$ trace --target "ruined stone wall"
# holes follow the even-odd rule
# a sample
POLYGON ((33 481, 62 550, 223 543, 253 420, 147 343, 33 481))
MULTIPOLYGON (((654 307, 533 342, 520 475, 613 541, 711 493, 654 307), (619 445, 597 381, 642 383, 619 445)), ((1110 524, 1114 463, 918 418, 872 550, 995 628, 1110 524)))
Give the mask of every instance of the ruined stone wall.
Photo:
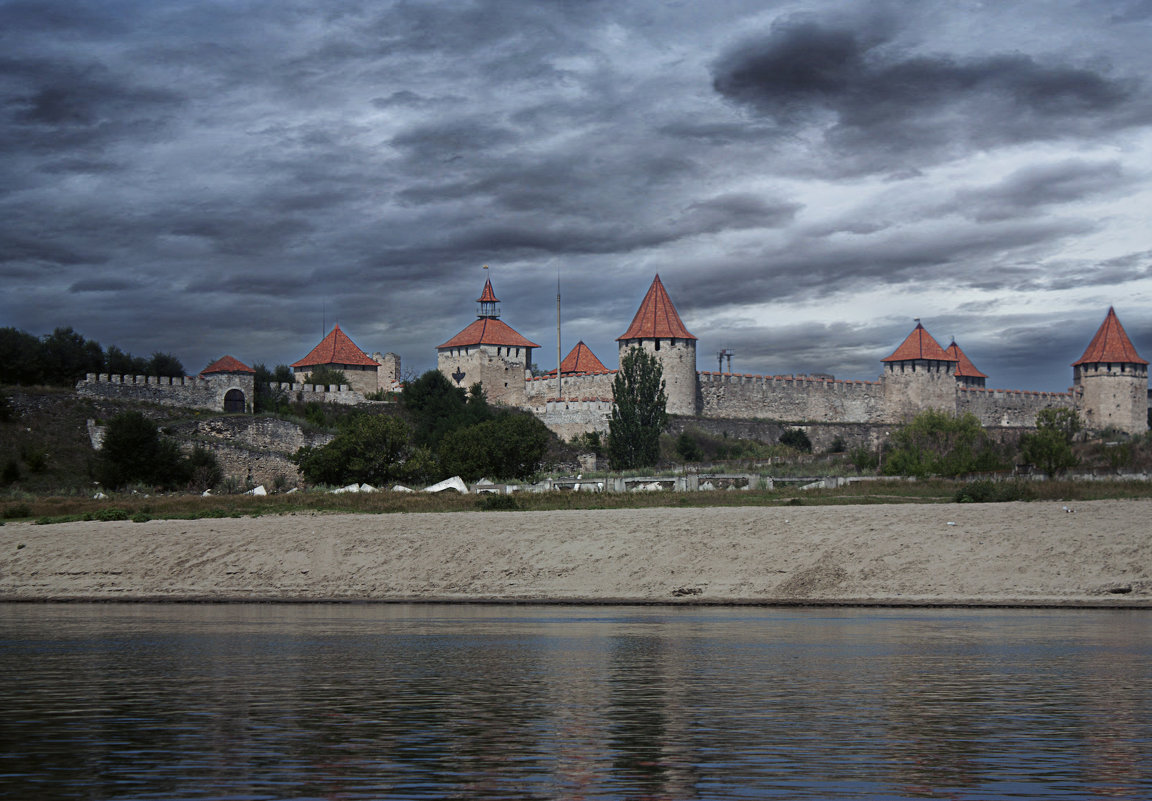
POLYGON ((700 410, 701 417, 730 419, 759 418, 767 420, 860 423, 886 420, 884 388, 879 382, 841 381, 802 376, 761 376, 723 373, 701 372, 699 376, 700 410))
POLYGON ((311 402, 330 403, 340 405, 356 405, 368 402, 363 393, 354 390, 348 385, 317 385, 293 383, 269 383, 268 387, 271 392, 283 392, 291 400, 299 402, 311 402))
POLYGON ((1075 404, 1074 393, 1057 393, 963 387, 959 387, 956 414, 970 413, 976 416, 984 427, 1034 427, 1036 417, 1040 410, 1047 408, 1073 408, 1075 404))
POLYGON ((1147 368, 1143 365, 1115 364, 1091 364, 1078 366, 1076 375, 1081 415, 1087 428, 1091 430, 1101 430, 1110 426, 1129 433, 1142 433, 1148 429, 1148 379, 1147 368))
POLYGON ((291 457, 301 446, 319 447, 333 440, 331 434, 305 430, 295 423, 275 418, 236 416, 229 416, 188 422, 169 427, 171 434, 184 442, 185 451, 198 446, 210 451, 215 455, 224 475, 233 478, 243 485, 264 485, 269 488, 274 486, 278 476, 282 477, 286 487, 303 486, 302 476, 291 457))
POLYGON ((183 377, 130 376, 89 373, 83 381, 78 382, 76 390, 81 396, 95 398, 106 398, 154 403, 163 405, 223 411, 225 396, 229 390, 237 389, 243 393, 246 410, 251 409, 254 392, 254 378, 249 374, 215 374, 207 376, 183 377))

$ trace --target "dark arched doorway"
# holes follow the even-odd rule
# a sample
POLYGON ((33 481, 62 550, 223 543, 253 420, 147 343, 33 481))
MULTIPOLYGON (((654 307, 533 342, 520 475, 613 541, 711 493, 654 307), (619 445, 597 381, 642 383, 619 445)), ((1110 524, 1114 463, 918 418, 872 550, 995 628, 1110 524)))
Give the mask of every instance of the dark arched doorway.
POLYGON ((245 410, 245 397, 243 392, 238 389, 229 389, 224 396, 224 412, 238 412, 243 413, 245 410))

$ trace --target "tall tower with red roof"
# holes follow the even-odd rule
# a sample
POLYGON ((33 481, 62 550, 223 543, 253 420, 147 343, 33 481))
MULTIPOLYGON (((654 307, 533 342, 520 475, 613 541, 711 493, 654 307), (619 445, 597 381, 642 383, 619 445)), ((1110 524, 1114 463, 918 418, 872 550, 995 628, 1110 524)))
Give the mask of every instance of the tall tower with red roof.
POLYGON ((452 338, 437 347, 438 369, 456 386, 467 388, 476 383, 481 383, 489 402, 521 407, 525 402, 525 382, 531 363, 532 349, 540 346, 524 337, 500 319, 499 301, 493 290, 491 281, 487 278, 481 295, 476 301, 479 305, 476 320, 452 338))
POLYGON ((699 410, 696 362, 696 337, 686 329, 657 273, 627 331, 617 338, 621 358, 633 347, 638 347, 656 357, 662 368, 668 401, 667 410, 670 414, 685 415, 697 415, 699 410))
POLYGON ((1115 313, 1114 309, 1110 307, 1104 320, 1082 356, 1074 364, 1073 390, 1076 394, 1079 410, 1088 428, 1098 430, 1111 427, 1130 433, 1139 433, 1148 430, 1148 362, 1139 356, 1115 313))
POLYGON ((916 327, 893 353, 882 360, 884 364, 883 384, 887 417, 894 422, 905 420, 926 409, 934 409, 955 414, 957 409, 957 381, 955 375, 958 359, 944 350, 917 319, 916 327))

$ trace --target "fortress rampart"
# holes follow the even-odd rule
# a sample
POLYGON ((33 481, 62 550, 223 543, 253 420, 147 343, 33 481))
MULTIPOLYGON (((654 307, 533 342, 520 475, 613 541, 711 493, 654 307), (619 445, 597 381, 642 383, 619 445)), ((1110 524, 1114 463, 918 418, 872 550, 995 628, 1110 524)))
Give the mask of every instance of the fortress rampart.
POLYGON ((881 382, 849 381, 810 376, 769 376, 727 373, 703 372, 698 374, 699 408, 701 417, 828 422, 862 423, 887 421, 884 390, 881 382))
POLYGON ((1077 408, 1077 398, 1074 392, 1059 393, 1019 390, 990 389, 959 386, 956 413, 971 413, 979 419, 982 425, 989 427, 1034 427, 1037 414, 1045 408, 1077 408))
MULTIPOLYGON (((170 406, 204 409, 214 411, 251 412, 255 388, 253 376, 246 374, 214 374, 197 376, 167 377, 89 373, 76 387, 77 394, 88 397, 124 399, 170 406)), ((367 402, 366 396, 347 385, 330 386, 289 383, 267 384, 269 390, 287 393, 291 400, 304 402, 313 401, 346 405, 354 405, 367 402)))

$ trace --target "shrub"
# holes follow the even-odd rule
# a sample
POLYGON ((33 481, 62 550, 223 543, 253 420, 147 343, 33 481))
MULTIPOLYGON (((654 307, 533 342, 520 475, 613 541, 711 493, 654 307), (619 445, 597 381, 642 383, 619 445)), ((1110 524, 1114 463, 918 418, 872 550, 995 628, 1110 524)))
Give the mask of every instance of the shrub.
POLYGON ((525 414, 507 414, 488 421, 455 431, 445 436, 440 445, 440 462, 443 474, 458 475, 468 481, 474 481, 482 477, 514 479, 529 479, 539 470, 548 448, 550 433, 544 424, 533 416, 525 414))
POLYGON ((1024 435, 1021 439, 1021 455, 1028 462, 1038 467, 1050 476, 1056 476, 1077 464, 1078 460, 1072 449, 1072 441, 1081 428, 1079 419, 1074 409, 1044 409, 1039 412, 1036 418, 1036 431, 1024 435))
POLYGON ((703 460, 703 451, 696 439, 687 432, 682 432, 677 439, 676 444, 676 453, 684 462, 699 462, 703 460))
POLYGON ((1036 496, 1032 487, 1026 483, 1021 481, 999 482, 988 480, 977 480, 969 483, 959 489, 955 494, 953 500, 958 503, 979 503, 1021 501, 1031 500, 1036 496))
POLYGON ((801 452, 810 453, 812 450, 812 444, 808 435, 803 429, 789 428, 784 431, 779 438, 780 443, 801 452))
POLYGON ((953 476, 974 472, 1001 469, 1003 464, 994 444, 989 438, 976 417, 969 413, 954 417, 942 411, 926 410, 895 432, 891 438, 892 449, 885 462, 883 472, 887 475, 908 475, 922 478, 930 475, 953 476))
POLYGON ((855 469, 860 472, 874 472, 878 466, 879 462, 879 457, 877 453, 865 447, 862 446, 852 449, 849 454, 849 458, 855 469))
POLYGON ((97 479, 106 487, 119 488, 138 481, 149 486, 172 488, 186 485, 190 478, 191 470, 186 460, 182 458, 176 445, 172 440, 161 437, 156 425, 135 410, 110 418, 96 466, 97 479))
POLYGON ((96 511, 93 515, 94 520, 105 522, 128 520, 130 516, 127 510, 116 508, 109 508, 96 511))
POLYGON ((20 503, 6 506, 2 513, 2 518, 7 519, 23 518, 31 516, 31 511, 28 505, 20 503))
POLYGON ((5 463, 3 468, 0 472, 0 484, 7 485, 14 483, 20 480, 21 476, 19 465, 15 458, 9 458, 5 463))
POLYGON ((293 458, 309 483, 335 485, 353 482, 382 486, 403 475, 403 464, 411 452, 409 426, 398 418, 382 415, 359 414, 346 419, 332 441, 321 447, 302 447, 293 458))
POLYGON ((520 505, 514 497, 509 495, 488 494, 481 496, 478 506, 481 511, 514 511, 520 509, 520 505))

